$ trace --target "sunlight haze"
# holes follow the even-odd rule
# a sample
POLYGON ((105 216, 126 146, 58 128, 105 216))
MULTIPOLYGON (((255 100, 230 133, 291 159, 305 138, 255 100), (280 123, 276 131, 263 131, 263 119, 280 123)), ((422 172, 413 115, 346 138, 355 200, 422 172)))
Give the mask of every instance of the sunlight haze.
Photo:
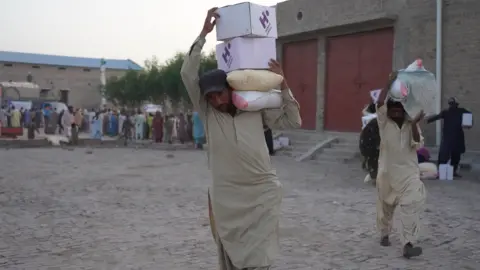
MULTIPOLYGON (((172 56, 178 51, 186 51, 196 36, 200 32, 205 14, 210 7, 227 5, 242 2, 233 0, 208 0, 198 1, 176 0, 172 1, 144 0, 129 1, 125 0, 85 0, 81 1, 69 0, 0 0, 0 9, 3 13, 0 17, 0 51, 10 51, 85 57, 125 59, 129 58, 141 65, 154 55, 162 62, 172 56)), ((205 50, 212 50, 216 42, 214 33, 208 39, 205 50)), ((258 0, 253 2, 262 5, 274 5, 280 1, 270 0, 258 0)))

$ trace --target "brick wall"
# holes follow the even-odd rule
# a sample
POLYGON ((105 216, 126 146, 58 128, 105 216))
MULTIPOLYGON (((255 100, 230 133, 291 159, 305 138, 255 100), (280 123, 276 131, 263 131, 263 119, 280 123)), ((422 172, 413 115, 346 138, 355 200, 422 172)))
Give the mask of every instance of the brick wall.
MULTIPOLYGON (((279 41, 278 45, 280 52, 282 43, 315 37, 319 39, 318 80, 318 117, 319 127, 323 127, 323 112, 325 60, 325 37, 369 30, 389 25, 394 26, 395 32, 394 59, 394 69, 404 68, 417 57, 423 58, 426 68, 435 73, 436 57, 436 1, 432 0, 324 0, 291 0, 277 4, 277 10, 279 41), (300 11, 302 19, 298 19, 300 11)), ((452 96, 456 96, 461 105, 472 111, 476 115, 480 115, 480 93, 477 89, 480 84, 480 42, 480 0, 444 0, 443 17, 443 61, 442 106, 446 107, 446 100, 452 96)), ((480 128, 478 125, 466 132, 467 150, 480 150, 480 140, 476 140, 480 134, 480 128)), ((435 125, 425 126, 425 133, 428 144, 435 144, 435 125)))
MULTIPOLYGON (((100 81, 100 69, 87 69, 75 67, 63 67, 66 69, 60 69, 56 66, 40 65, 35 69, 32 64, 10 63, 14 65, 10 67, 0 62, 0 81, 25 81, 29 71, 33 76, 34 83, 38 84, 43 89, 50 89, 54 91, 58 94, 60 90, 69 90, 69 104, 75 107, 83 107, 87 108, 99 106, 101 101, 99 89, 100 81)), ((121 70, 107 70, 107 78, 111 76, 121 76, 127 71, 121 70)))

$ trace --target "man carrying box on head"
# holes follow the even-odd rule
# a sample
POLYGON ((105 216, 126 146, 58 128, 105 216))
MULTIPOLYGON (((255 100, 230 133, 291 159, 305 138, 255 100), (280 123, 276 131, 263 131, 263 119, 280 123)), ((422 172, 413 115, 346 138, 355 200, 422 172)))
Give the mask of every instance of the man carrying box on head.
MULTIPOLYGON (((218 8, 213 8, 208 11, 201 34, 194 42, 185 58, 181 71, 182 78, 194 106, 204 124, 208 143, 208 159, 213 179, 211 191, 211 226, 218 249, 220 270, 270 270, 274 256, 279 252, 278 228, 279 224, 280 206, 283 195, 282 187, 272 166, 264 135, 263 123, 272 128, 298 128, 301 124, 299 105, 292 95, 285 80, 281 84, 283 103, 282 108, 248 112, 241 112, 232 104, 232 89, 228 86, 225 71, 215 70, 205 73, 199 78, 199 70, 202 48, 206 41, 206 36, 212 31, 219 16, 215 13, 218 8)), ((272 60, 269 67, 272 72, 283 75, 282 69, 279 63, 272 60)))

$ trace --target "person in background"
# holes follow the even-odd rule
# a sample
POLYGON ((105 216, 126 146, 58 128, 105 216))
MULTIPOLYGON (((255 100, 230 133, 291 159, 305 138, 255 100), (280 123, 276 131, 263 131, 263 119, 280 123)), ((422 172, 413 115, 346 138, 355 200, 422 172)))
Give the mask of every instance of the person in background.
POLYGON ((7 110, 7 127, 12 127, 11 119, 12 117, 12 106, 9 106, 7 110))
POLYGON ((401 240, 403 247, 403 257, 408 258, 420 256, 423 251, 421 247, 414 245, 418 238, 420 223, 419 215, 423 210, 426 198, 426 191, 423 183, 420 179, 420 174, 417 151, 423 144, 423 139, 419 125, 424 116, 423 110, 412 121, 406 118, 407 114, 404 109, 402 104, 386 98, 388 92, 396 78, 396 73, 391 73, 387 87, 383 89, 378 100, 376 109, 378 126, 380 135, 380 150, 378 164, 378 171, 376 179, 377 191, 377 227, 381 234, 380 246, 391 246, 389 235, 392 229, 394 211, 398 207, 401 223, 401 240))
POLYGON ((65 112, 65 111, 66 110, 62 109, 58 116, 58 122, 59 130, 59 134, 63 134, 64 130, 64 127, 62 122, 63 116, 65 112))
POLYGON ((74 123, 73 112, 73 107, 69 106, 68 106, 67 110, 65 110, 61 120, 62 124, 62 125, 64 128, 63 135, 67 137, 68 138, 70 138, 72 134, 72 124, 74 123))
POLYGON ((192 116, 193 130, 193 135, 195 146, 195 148, 201 150, 203 149, 203 145, 205 142, 205 136, 204 127, 199 115, 199 113, 195 111, 192 116))
POLYGON ((169 115, 166 115, 164 125, 165 123, 165 142, 169 143, 167 144, 172 144, 173 142, 173 137, 172 139, 173 134, 174 124, 173 116, 171 114, 167 114, 169 115))
POLYGON ((459 106, 459 102, 453 97, 448 100, 449 107, 445 110, 442 111, 437 115, 431 117, 427 120, 428 124, 439 120, 443 120, 443 124, 442 137, 438 157, 438 164, 447 164, 449 160, 454 169, 454 177, 460 178, 461 176, 458 172, 461 156, 466 150, 464 133, 462 123, 462 118, 464 113, 469 113, 471 112, 459 106))
POLYGON ((122 124, 122 129, 124 140, 124 145, 127 146, 128 142, 128 141, 132 141, 133 136, 132 138, 133 131, 135 127, 133 122, 132 117, 129 112, 125 112, 125 118, 122 124))
POLYGON ((110 116, 110 109, 104 109, 102 115, 101 113, 102 127, 102 134, 104 135, 108 135, 108 131, 110 116))
POLYGON ((90 125, 90 137, 93 139, 102 139, 103 134, 102 133, 102 122, 100 116, 100 111, 96 111, 94 116, 91 118, 90 125))
POLYGON ((83 109, 83 122, 82 124, 83 130, 81 131, 86 132, 90 132, 90 126, 91 114, 87 109, 83 109))
POLYGON ((147 131, 146 138, 151 139, 153 139, 153 131, 152 133, 153 127, 153 120, 154 116, 153 113, 148 113, 147 116, 147 131))
POLYGON ((25 127, 25 118, 24 114, 25 115, 24 113, 25 111, 23 107, 21 107, 20 110, 20 125, 21 127, 25 127))
POLYGON ((74 111, 74 109, 71 105, 70 107, 69 105, 68 110, 71 116, 71 120, 70 129, 71 127, 70 136, 71 138, 70 143, 73 145, 77 145, 78 143, 79 127, 77 124, 76 118, 75 117, 78 111, 74 111))
POLYGON ((186 123, 185 116, 183 113, 179 113, 178 117, 177 128, 177 136, 179 141, 183 144, 188 140, 188 136, 186 130, 186 123))
POLYGON ((16 128, 21 127, 21 114, 19 110, 14 106, 12 106, 11 115, 11 127, 15 127, 16 128))
MULTIPOLYGON (((265 143, 263 123, 272 128, 298 128, 301 124, 299 106, 288 86, 286 79, 281 83, 281 94, 283 98, 283 105, 281 109, 241 113, 232 103, 232 88, 228 85, 226 72, 218 69, 209 71, 199 77, 199 70, 202 57, 202 49, 206 41, 206 37, 214 28, 216 20, 219 16, 215 7, 209 10, 198 38, 194 41, 184 59, 180 74, 193 106, 204 122, 208 143, 208 161, 213 180, 212 186, 209 192, 209 210, 212 233, 217 246, 219 270, 264 270, 271 269, 274 258, 279 253, 279 229, 280 207, 283 195, 282 185, 278 179, 265 143)), ((269 63, 270 71, 284 77, 280 63, 272 59, 269 63)))
POLYGON ((77 128, 80 133, 81 128, 82 130, 83 118, 82 112, 78 107, 75 111, 74 116, 74 121, 77 128))
POLYGON ((45 106, 43 110, 44 126, 44 133, 47 134, 47 130, 49 121, 50 119, 51 107, 49 106, 45 106))
POLYGON ((138 109, 134 122, 135 122, 135 140, 143 140, 144 138, 144 128, 146 120, 144 115, 140 109, 138 109))
POLYGON ((7 123, 8 122, 7 117, 8 113, 6 108, 7 107, 3 105, 1 106, 0 115, 0 126, 2 127, 6 127, 8 126, 7 123))
POLYGON ((122 109, 119 114, 118 125, 119 128, 118 133, 120 137, 123 137, 124 135, 123 128, 123 124, 126 118, 126 111, 123 109, 122 109))
POLYGON ((108 125, 107 129, 106 134, 111 137, 117 136, 118 132, 118 122, 117 113, 114 111, 110 111, 108 114, 107 119, 108 117, 108 125))
POLYGON ((160 112, 161 111, 157 111, 152 121, 152 125, 153 129, 152 128, 153 138, 156 143, 161 143, 163 139, 163 126, 164 122, 163 117, 160 112))
POLYGON ((55 134, 57 128, 58 122, 58 114, 56 111, 56 107, 54 110, 53 108, 50 114, 49 119, 49 120, 45 129, 45 134, 55 134))
POLYGON ((187 140, 190 142, 194 140, 193 135, 193 124, 192 115, 191 111, 188 111, 186 115, 186 124, 187 140))
MULTIPOLYGON (((39 126, 37 116, 38 118, 37 110, 33 107, 31 107, 29 114, 30 112, 31 123, 33 124, 34 128, 34 130, 38 133, 40 133, 40 131, 38 127, 39 126)), ((40 120, 41 122, 41 119, 40 120)))
POLYGON ((271 156, 273 156, 275 152, 274 150, 273 137, 272 131, 268 126, 264 125, 264 134, 267 147, 271 156))
POLYGON ((32 109, 25 111, 25 117, 29 119, 28 120, 26 123, 27 131, 27 137, 30 141, 31 140, 35 139, 35 128, 36 130, 34 119, 33 119, 35 116, 32 110, 32 109))
POLYGON ((51 126, 52 124, 52 129, 53 133, 51 134, 56 134, 56 133, 58 126, 59 118, 59 114, 57 108, 54 108, 52 111, 50 118, 51 126))
POLYGON ((31 120, 30 115, 30 111, 27 109, 25 109, 23 114, 24 122, 24 127, 29 128, 29 127, 31 120))
POLYGON ((417 150, 418 163, 420 164, 421 163, 429 162, 430 158, 430 154, 427 148, 423 147, 421 147, 421 148, 417 150))

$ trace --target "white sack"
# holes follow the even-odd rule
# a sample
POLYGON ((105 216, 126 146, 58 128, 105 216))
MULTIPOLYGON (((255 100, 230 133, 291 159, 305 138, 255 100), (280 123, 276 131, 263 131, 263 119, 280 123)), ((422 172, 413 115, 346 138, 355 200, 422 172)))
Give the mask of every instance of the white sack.
POLYGON ((258 111, 263 109, 267 109, 280 108, 283 102, 282 97, 281 91, 277 90, 271 90, 267 92, 255 91, 233 91, 232 96, 233 104, 239 109, 245 111, 258 111))

